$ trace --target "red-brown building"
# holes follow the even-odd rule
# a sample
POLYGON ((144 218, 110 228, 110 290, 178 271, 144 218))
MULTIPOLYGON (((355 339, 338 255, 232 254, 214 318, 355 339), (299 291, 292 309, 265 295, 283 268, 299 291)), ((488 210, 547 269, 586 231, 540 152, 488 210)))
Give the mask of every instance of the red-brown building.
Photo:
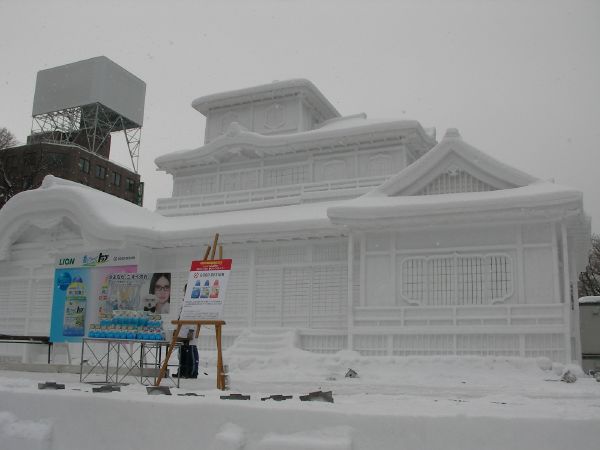
POLYGON ((108 159, 110 144, 108 141, 105 151, 94 153, 78 145, 63 144, 43 142, 35 143, 35 139, 28 137, 28 144, 0 150, 0 208, 4 205, 10 198, 19 192, 39 187, 44 177, 49 174, 86 185, 123 199, 141 206, 143 199, 143 184, 140 180, 140 175, 108 159))

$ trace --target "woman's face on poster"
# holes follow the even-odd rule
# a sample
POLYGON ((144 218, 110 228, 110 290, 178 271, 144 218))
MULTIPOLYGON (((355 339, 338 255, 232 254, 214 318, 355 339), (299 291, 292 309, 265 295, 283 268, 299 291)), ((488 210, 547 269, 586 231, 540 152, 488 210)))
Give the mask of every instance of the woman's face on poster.
POLYGON ((158 304, 164 304, 169 300, 170 296, 170 284, 169 280, 165 277, 161 277, 156 281, 154 293, 158 304))

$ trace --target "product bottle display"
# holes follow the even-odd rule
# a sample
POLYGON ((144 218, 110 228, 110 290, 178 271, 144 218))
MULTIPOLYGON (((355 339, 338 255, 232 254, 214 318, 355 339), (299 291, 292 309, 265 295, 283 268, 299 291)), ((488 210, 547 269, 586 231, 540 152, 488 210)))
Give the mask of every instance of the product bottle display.
POLYGON ((85 286, 81 278, 76 276, 67 288, 64 309, 63 336, 84 336, 86 303, 87 297, 86 298, 85 286))

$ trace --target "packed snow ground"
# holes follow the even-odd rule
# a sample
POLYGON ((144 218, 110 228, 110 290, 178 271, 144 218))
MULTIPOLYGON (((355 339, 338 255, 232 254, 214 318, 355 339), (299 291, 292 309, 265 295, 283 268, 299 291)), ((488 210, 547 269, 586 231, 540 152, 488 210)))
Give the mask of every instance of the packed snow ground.
POLYGON ((121 392, 93 393, 91 385, 79 383, 79 374, 10 371, 0 370, 0 450, 29 449, 211 449, 279 450, 304 449, 426 449, 430 450, 501 449, 597 449, 600 445, 600 384, 574 367, 568 367, 579 376, 575 383, 569 384, 559 381, 565 367, 543 360, 491 357, 362 357, 348 351, 332 355, 316 355, 297 350, 292 350, 277 358, 226 358, 229 368, 231 390, 225 393, 215 389, 214 355, 205 353, 199 380, 181 380, 181 388, 172 388, 172 396, 149 396, 143 386, 134 382, 121 388, 121 392), (300 401, 298 396, 317 390, 333 391, 334 403, 300 401), (55 381, 67 385, 65 390, 38 390, 37 384, 44 381, 55 381), (251 400, 220 400, 220 394, 241 393, 251 395, 251 400), (261 399, 272 394, 294 395, 292 399, 279 402, 261 399), (349 367, 358 372, 359 378, 344 378, 349 367), (192 392, 199 396, 179 396, 192 392))

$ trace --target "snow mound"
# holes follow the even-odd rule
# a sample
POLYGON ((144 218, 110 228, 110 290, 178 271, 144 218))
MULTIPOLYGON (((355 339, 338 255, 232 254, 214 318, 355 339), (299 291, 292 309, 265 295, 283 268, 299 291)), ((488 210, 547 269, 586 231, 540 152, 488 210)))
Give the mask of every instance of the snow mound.
POLYGON ((50 424, 46 423, 27 420, 20 420, 12 413, 5 411, 0 411, 0 441, 2 450, 42 450, 50 449, 51 436, 52 428, 50 424))
POLYGON ((352 450, 351 427, 334 427, 320 430, 302 432, 290 434, 269 434, 260 441, 257 446, 257 450, 352 450))
POLYGON ((216 435, 210 447, 210 450, 240 450, 244 448, 245 442, 244 430, 237 425, 230 423, 225 423, 220 429, 216 435))

